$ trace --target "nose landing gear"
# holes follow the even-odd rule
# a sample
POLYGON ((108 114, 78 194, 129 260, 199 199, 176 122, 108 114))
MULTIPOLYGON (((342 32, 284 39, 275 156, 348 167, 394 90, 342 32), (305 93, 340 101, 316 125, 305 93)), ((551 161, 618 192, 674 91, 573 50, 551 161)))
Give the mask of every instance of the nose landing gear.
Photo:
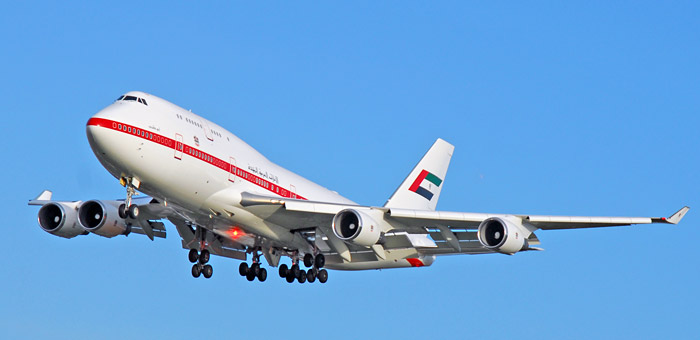
POLYGON ((128 217, 132 219, 137 219, 139 214, 139 209, 137 205, 131 205, 132 196, 136 194, 135 187, 136 189, 140 185, 139 181, 132 178, 121 178, 120 181, 121 184, 126 187, 126 199, 124 204, 121 204, 118 208, 118 214, 120 218, 125 219, 128 217))

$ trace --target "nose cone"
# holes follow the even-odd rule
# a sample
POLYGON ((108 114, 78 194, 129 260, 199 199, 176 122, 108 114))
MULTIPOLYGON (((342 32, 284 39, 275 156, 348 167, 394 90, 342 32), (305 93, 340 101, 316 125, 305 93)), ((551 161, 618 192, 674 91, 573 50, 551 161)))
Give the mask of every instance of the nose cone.
POLYGON ((123 144, 120 140, 119 124, 115 121, 102 117, 99 114, 89 119, 86 125, 86 133, 88 140, 93 152, 104 167, 116 177, 124 170, 120 168, 120 164, 123 160, 120 159, 120 154, 119 149, 121 144, 123 144))
POLYGON ((89 142, 93 150, 96 154, 103 153, 104 145, 104 138, 101 138, 104 133, 109 130, 113 130, 112 125, 116 127, 116 123, 100 117, 94 116, 89 119, 86 125, 86 134, 89 142))

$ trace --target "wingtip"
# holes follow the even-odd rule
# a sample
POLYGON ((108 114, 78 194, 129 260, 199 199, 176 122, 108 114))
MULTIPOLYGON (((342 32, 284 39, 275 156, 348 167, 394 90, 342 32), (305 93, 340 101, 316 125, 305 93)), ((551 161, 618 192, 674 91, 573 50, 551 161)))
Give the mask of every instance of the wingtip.
POLYGON ((49 190, 44 190, 42 193, 37 196, 34 200, 51 200, 52 196, 52 192, 49 190))
POLYGON ((684 206, 684 207, 680 209, 676 212, 667 218, 664 220, 668 223, 674 224, 678 224, 690 209, 688 206, 684 206))
POLYGON ((42 205, 49 201, 51 201, 52 197, 52 192, 48 190, 45 190, 35 198, 31 200, 30 199, 28 205, 42 205))

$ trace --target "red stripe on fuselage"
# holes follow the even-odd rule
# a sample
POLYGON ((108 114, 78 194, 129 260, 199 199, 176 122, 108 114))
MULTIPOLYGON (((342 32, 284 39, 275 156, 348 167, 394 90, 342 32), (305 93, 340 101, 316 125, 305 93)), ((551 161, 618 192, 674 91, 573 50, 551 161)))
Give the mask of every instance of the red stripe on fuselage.
POLYGON ((174 150, 181 145, 181 149, 177 150, 187 155, 216 167, 228 173, 232 173, 237 177, 247 181, 273 193, 283 197, 307 200, 305 198, 277 185, 214 156, 184 143, 178 144, 175 140, 132 125, 126 124, 111 120, 100 118, 90 118, 86 125, 101 127, 131 135, 135 137, 141 138, 168 148, 174 150))

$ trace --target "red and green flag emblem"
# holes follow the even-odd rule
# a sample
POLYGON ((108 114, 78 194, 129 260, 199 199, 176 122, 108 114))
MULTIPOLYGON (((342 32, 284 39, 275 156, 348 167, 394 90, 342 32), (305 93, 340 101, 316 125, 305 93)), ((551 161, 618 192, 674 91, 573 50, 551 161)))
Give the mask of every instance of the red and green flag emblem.
POLYGON ((420 174, 409 188, 409 190, 418 194, 422 196, 428 200, 431 200, 434 195, 431 184, 437 188, 442 184, 442 179, 439 178, 426 170, 422 170, 420 174))

